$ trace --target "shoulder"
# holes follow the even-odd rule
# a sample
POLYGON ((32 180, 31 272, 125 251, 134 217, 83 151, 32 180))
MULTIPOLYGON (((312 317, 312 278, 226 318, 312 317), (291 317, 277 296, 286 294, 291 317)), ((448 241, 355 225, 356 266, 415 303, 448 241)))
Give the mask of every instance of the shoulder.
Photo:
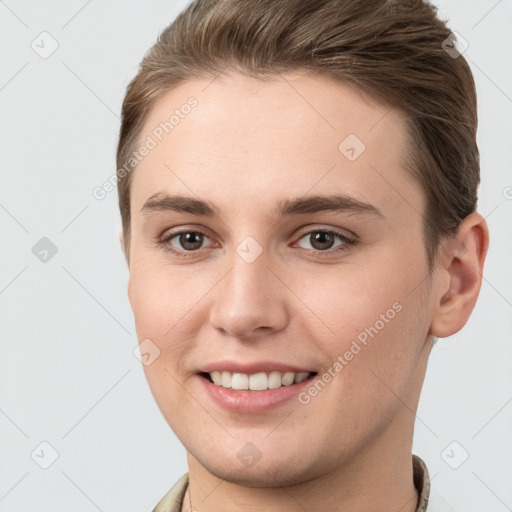
POLYGON ((413 472, 414 484, 418 493, 418 505, 415 512, 427 512, 427 507, 429 505, 428 512, 430 512, 429 500, 430 492, 430 481, 428 469, 424 461, 417 455, 413 454, 413 472))
POLYGON ((432 488, 428 470, 424 461, 418 455, 413 455, 413 461, 414 481, 419 497, 416 512, 455 512, 455 510, 436 489, 432 488))
POLYGON ((188 472, 181 476, 171 489, 170 489, 156 505, 152 512, 181 512, 184 496, 188 486, 189 478, 188 472))

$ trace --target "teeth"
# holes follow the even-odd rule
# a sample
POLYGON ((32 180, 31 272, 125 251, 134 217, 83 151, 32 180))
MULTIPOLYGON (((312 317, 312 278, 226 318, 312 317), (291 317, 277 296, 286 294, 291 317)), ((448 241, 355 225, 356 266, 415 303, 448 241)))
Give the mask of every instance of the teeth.
POLYGON ((209 374, 213 382, 218 386, 240 390, 259 390, 274 389, 283 386, 288 386, 292 384, 301 382, 311 375, 311 372, 300 372, 302 373, 272 371, 268 373, 262 372, 250 375, 239 373, 233 373, 226 371, 212 371, 209 374))

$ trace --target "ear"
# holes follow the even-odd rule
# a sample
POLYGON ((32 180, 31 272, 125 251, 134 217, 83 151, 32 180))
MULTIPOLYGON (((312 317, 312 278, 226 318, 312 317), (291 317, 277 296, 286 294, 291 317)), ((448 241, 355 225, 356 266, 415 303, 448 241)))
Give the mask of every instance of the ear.
POLYGON ((475 306, 481 287, 483 268, 489 244, 489 235, 487 223, 481 215, 476 212, 466 217, 462 222, 455 237, 446 241, 441 247, 438 268, 439 276, 437 288, 434 295, 433 314, 430 332, 433 336, 440 338, 446 337, 456 333, 465 325, 475 306))
POLYGON ((122 225, 119 229, 119 241, 121 249, 124 253, 124 243, 123 232, 122 225))
POLYGON ((119 232, 119 241, 121 249, 125 257, 127 263, 129 268, 129 255, 125 252, 124 243, 123 229, 121 225, 119 232))

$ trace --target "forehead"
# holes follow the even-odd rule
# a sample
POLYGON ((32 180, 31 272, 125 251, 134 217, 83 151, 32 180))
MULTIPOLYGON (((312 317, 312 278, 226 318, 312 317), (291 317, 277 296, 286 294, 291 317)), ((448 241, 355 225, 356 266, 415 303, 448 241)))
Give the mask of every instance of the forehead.
POLYGON ((389 108, 341 82, 326 76, 308 76, 302 72, 275 75, 269 82, 234 74, 188 81, 163 94, 150 111, 139 137, 137 148, 150 139, 152 148, 138 163, 132 182, 132 207, 138 211, 149 196, 162 190, 212 197, 218 191, 219 199, 244 202, 285 192, 292 196, 304 194, 313 189, 315 193, 325 193, 335 189, 396 209, 403 206, 403 194, 412 194, 421 204, 421 192, 404 167, 407 142, 405 116, 398 110, 389 108))

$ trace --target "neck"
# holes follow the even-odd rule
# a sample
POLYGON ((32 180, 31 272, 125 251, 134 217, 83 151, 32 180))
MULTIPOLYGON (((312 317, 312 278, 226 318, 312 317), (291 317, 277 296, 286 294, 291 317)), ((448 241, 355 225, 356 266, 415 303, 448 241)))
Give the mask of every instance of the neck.
POLYGON ((211 512, 221 510, 228 512, 243 510, 249 512, 264 510, 271 512, 295 512, 299 509, 309 510, 367 512, 378 510, 399 510, 403 512, 414 512, 417 506, 418 496, 413 480, 412 449, 412 431, 407 440, 398 438, 391 429, 348 462, 340 464, 334 471, 327 472, 309 479, 306 474, 302 481, 293 485, 274 487, 249 487, 218 478, 204 468, 188 451, 187 458, 189 469, 189 486, 184 502, 183 512, 189 511, 189 507, 202 512, 211 512))

